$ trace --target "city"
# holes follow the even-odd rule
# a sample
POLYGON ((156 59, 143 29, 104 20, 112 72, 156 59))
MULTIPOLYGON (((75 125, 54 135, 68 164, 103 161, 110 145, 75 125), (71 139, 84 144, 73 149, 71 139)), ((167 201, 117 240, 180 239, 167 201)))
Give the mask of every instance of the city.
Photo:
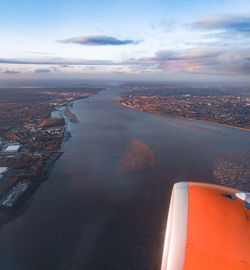
MULTIPOLYGON (((68 136, 66 128, 66 121, 76 122, 76 118, 69 108, 74 100, 87 98, 98 93, 102 89, 89 89, 85 88, 73 89, 30 89, 0 89, 0 95, 1 99, 0 104, 0 205, 1 211, 7 211, 22 201, 29 192, 33 190, 41 181, 47 177, 55 162, 61 155, 60 149, 63 141, 68 136)), ((3 217, 0 223, 6 221, 3 217)))
POLYGON ((203 88, 192 87, 186 88, 174 88, 161 86, 161 89, 151 86, 146 89, 142 86, 126 85, 124 87, 133 90, 120 95, 119 102, 123 105, 137 110, 149 112, 161 115, 184 118, 194 120, 202 121, 234 127, 250 130, 250 116, 249 112, 250 106, 250 89, 242 90, 236 89, 232 90, 228 89, 222 89, 217 87, 203 88))

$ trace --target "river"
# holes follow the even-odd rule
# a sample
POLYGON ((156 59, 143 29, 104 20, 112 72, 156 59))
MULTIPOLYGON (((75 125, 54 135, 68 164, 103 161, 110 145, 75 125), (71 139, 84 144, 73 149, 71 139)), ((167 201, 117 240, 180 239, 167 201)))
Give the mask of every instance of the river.
POLYGON ((68 123, 72 136, 62 147, 63 154, 54 167, 48 180, 42 182, 26 204, 24 212, 0 228, 0 268, 4 270, 41 270, 48 269, 59 270, 74 269, 95 270, 160 270, 161 255, 170 195, 173 183, 177 181, 205 181, 233 186, 244 189, 249 189, 247 165, 250 141, 249 132, 210 124, 159 116, 126 108, 113 100, 123 89, 108 86, 108 90, 86 99, 76 101, 71 109, 78 119, 79 123, 68 123), (129 156, 136 159, 133 164, 126 164, 123 170, 119 169, 129 156), (141 153, 146 158, 137 160, 141 153), (128 166, 133 166, 131 170, 126 171, 128 166))

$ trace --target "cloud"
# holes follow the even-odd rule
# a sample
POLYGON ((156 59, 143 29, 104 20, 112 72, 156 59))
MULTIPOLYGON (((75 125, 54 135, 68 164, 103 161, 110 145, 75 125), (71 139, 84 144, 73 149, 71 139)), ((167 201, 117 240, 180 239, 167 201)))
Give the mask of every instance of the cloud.
POLYGON ((34 70, 34 73, 49 73, 52 71, 49 69, 38 69, 34 70))
POLYGON ((191 52, 186 50, 181 52, 175 51, 164 50, 156 53, 155 56, 151 57, 145 57, 140 59, 141 61, 148 62, 164 62, 169 61, 167 62, 174 61, 189 61, 203 59, 207 59, 215 57, 219 55, 221 53, 219 52, 191 52))
POLYGON ((71 66, 67 64, 63 64, 59 66, 62 68, 67 68, 71 66))
POLYGON ((189 24, 188 26, 194 29, 203 30, 219 30, 232 32, 248 34, 250 35, 250 16, 248 17, 217 17, 199 21, 189 24))
POLYGON ((176 21, 170 20, 159 20, 161 21, 156 21, 152 23, 151 22, 151 27, 153 30, 158 29, 163 29, 161 30, 168 32, 166 31, 171 31, 175 29, 178 25, 176 21))
POLYGON ((116 65, 116 63, 112 61, 108 60, 86 60, 76 59, 56 58, 47 58, 43 57, 45 58, 0 58, 0 64, 18 64, 27 65, 31 64, 44 65, 116 65))
POLYGON ((124 61, 116 62, 109 60, 89 60, 57 58, 40 58, 12 59, 0 58, 0 63, 7 64, 20 64, 29 67, 28 72, 41 73, 50 73, 69 72, 74 73, 86 71, 93 71, 93 73, 104 72, 117 72, 117 71, 140 74, 144 73, 151 74, 158 72, 162 72, 168 74, 180 73, 207 74, 234 75, 250 75, 250 48, 241 49, 236 47, 232 48, 213 48, 209 47, 197 48, 178 50, 162 50, 157 52, 153 55, 139 58, 129 59, 124 61), (65 67, 70 66, 71 68, 65 71, 65 67), (80 69, 78 66, 84 66, 84 69, 80 69), (37 65, 36 69, 31 65, 37 65))
POLYGON ((9 74, 17 74, 21 72, 18 71, 10 70, 6 70, 2 73, 9 74))
POLYGON ((83 45, 96 46, 107 46, 105 45, 118 46, 132 44, 136 44, 140 43, 138 41, 130 40, 122 40, 109 36, 83 36, 79 37, 75 37, 59 41, 57 42, 64 43, 70 43, 83 45))
POLYGON ((248 59, 250 52, 249 50, 231 50, 225 51, 217 50, 211 51, 207 49, 199 50, 191 49, 193 50, 171 51, 161 51, 157 52, 154 56, 150 57, 146 57, 139 59, 142 62, 153 65, 158 63, 158 67, 163 71, 171 73, 203 73, 207 74, 242 75, 250 75, 250 63, 248 59))

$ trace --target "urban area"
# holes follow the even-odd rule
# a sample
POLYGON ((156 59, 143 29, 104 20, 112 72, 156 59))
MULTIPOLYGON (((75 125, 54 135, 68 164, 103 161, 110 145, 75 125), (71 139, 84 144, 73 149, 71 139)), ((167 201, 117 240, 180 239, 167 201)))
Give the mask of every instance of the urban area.
POLYGON ((124 85, 123 87, 131 90, 120 95, 119 102, 123 105, 138 110, 167 116, 184 118, 201 121, 209 122, 217 124, 250 130, 250 116, 249 112, 250 106, 250 93, 249 89, 235 89, 215 87, 205 87, 201 88, 197 87, 192 88, 155 86, 124 85))
POLYGON ((77 122, 76 116, 70 110, 73 100, 87 98, 98 93, 102 89, 94 88, 51 89, 27 88, 19 88, 17 89, 1 89, 0 92, 0 205, 1 213, 12 209, 25 199, 40 182, 47 177, 52 167, 61 154, 60 149, 66 133, 66 121, 77 122))

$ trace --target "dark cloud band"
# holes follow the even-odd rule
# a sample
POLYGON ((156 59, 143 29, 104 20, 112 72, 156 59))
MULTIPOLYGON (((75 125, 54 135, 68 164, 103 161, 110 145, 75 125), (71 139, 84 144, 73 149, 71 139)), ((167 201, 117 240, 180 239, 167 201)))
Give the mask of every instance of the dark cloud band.
POLYGON ((129 40, 122 40, 109 36, 82 36, 80 37, 75 37, 59 41, 57 42, 63 43, 67 43, 83 45, 94 46, 108 46, 106 45, 114 46, 118 46, 132 44, 137 44, 138 42, 139 41, 129 40))
POLYGON ((49 73, 52 71, 49 69, 37 69, 33 72, 36 73, 49 73))
POLYGON ((9 70, 5 70, 4 73, 7 74, 16 74, 21 73, 19 71, 9 70))
POLYGON ((0 58, 0 64, 20 64, 27 65, 31 64, 42 65, 81 65, 116 65, 117 63, 107 60, 74 60, 62 58, 44 58, 40 59, 32 58, 0 58))
POLYGON ((53 65, 48 69, 45 67, 34 71, 37 73, 60 72, 60 67, 79 65, 82 66, 123 66, 127 65, 131 70, 135 67, 138 70, 156 70, 168 73, 168 72, 175 73, 193 73, 220 74, 249 75, 250 69, 250 63, 249 59, 250 51, 249 49, 236 49, 232 50, 206 49, 201 50, 190 49, 186 50, 165 50, 156 52, 153 56, 134 59, 130 59, 126 61, 116 62, 109 60, 76 60, 61 58, 50 58, 8 59, 0 58, 0 64, 43 65, 53 65))
POLYGON ((196 22, 188 25, 192 27, 193 28, 203 30, 218 30, 231 31, 250 34, 250 17, 216 17, 218 18, 213 18, 196 22))

